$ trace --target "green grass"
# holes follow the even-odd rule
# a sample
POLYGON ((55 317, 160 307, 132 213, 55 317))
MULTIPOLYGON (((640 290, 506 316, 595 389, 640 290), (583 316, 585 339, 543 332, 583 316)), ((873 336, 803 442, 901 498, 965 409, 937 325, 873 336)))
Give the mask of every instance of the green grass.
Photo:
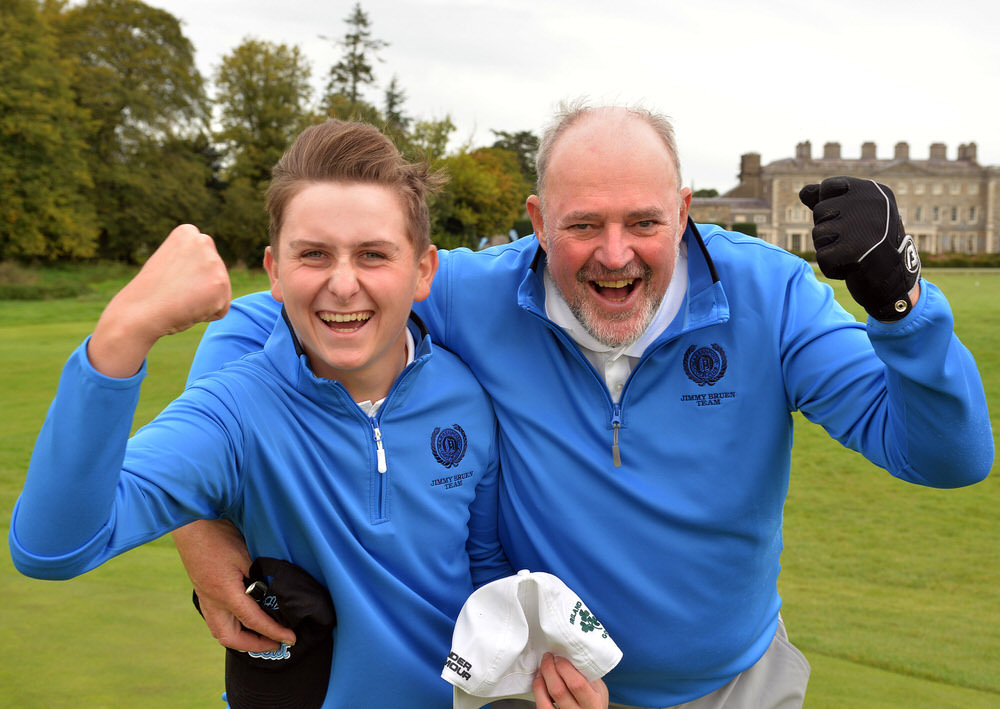
MULTIPOLYGON (((1000 706, 1000 533, 1000 483, 995 476, 974 487, 946 492, 903 484, 830 440, 823 431, 798 417, 792 480, 785 516, 785 548, 780 586, 785 602, 783 614, 791 637, 814 667, 806 704, 808 708, 983 708, 1000 706)), ((56 583, 26 579, 15 572, 7 553, 0 555, 0 582, 4 590, 0 621, 7 651, 0 669, 0 705, 15 707, 221 707, 223 653, 190 605, 190 587, 170 540, 163 539, 135 550, 76 580, 56 583)), ((46 301, 0 301, 0 387, 6 414, 0 434, 0 510, 5 527, 22 482, 33 442, 50 401, 65 357, 91 329, 104 303, 129 273, 118 273, 78 298, 46 301)), ((939 270, 927 274, 950 295, 959 335, 976 355, 985 380, 993 421, 1000 421, 1000 272, 939 270)), ((179 391, 202 328, 163 340, 152 353, 136 423, 150 419, 179 391)), ((234 274, 234 293, 266 287, 260 272, 234 274)), ((841 302, 851 303, 839 287, 841 302)))
MULTIPOLYGON (((0 608, 0 627, 11 657, 0 665, 0 707, 222 707, 224 653, 192 607, 190 586, 170 538, 163 538, 114 560, 80 578, 65 583, 27 579, 14 570, 8 551, 0 555, 0 585, 6 590, 0 608)), ((6 532, 37 433, 56 388, 61 368, 70 351, 89 333, 108 299, 135 270, 127 268, 108 277, 89 267, 77 277, 91 283, 85 294, 76 298, 39 301, 0 301, 0 389, 6 414, 0 438, 0 515, 6 532)), ((188 366, 204 326, 161 340, 149 357, 147 377, 135 419, 136 426, 150 419, 182 390, 188 366)), ((268 287, 262 271, 236 271, 231 274, 235 295, 268 287)))
MULTIPOLYGON (((779 587, 785 602, 783 613, 791 637, 814 665, 806 706, 815 709, 830 707, 1000 707, 1000 524, 1000 483, 995 472, 980 485, 956 490, 934 490, 902 483, 829 439, 823 431, 797 415, 791 485, 785 512, 784 549, 779 587)), ((985 383, 996 444, 996 422, 1000 420, 1000 272, 940 269, 924 274, 947 293, 955 315, 956 333, 975 355, 985 383)), ((837 283, 838 298, 858 317, 863 312, 837 283)))

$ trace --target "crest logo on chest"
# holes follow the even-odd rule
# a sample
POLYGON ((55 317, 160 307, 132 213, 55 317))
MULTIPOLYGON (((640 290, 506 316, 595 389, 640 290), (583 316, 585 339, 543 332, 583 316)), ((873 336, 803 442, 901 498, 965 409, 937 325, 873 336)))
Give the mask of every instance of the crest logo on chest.
POLYGON ((688 348, 683 357, 683 367, 686 374, 689 378, 700 386, 713 385, 725 375, 728 364, 725 352, 721 346, 713 343, 710 347, 693 345, 688 348))

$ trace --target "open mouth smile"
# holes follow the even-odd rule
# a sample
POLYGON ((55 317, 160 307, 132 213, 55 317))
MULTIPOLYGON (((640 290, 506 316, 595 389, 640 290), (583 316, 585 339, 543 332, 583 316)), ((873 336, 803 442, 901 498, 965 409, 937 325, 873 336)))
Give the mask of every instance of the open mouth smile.
POLYGON ((363 312, 344 313, 322 312, 318 314, 319 317, 329 329, 339 332, 348 333, 356 331, 364 327, 373 315, 372 311, 361 311, 363 312))
POLYGON ((606 280, 594 280, 590 281, 592 287, 598 295, 609 300, 618 302, 627 300, 636 287, 636 278, 628 278, 630 279, 606 280))

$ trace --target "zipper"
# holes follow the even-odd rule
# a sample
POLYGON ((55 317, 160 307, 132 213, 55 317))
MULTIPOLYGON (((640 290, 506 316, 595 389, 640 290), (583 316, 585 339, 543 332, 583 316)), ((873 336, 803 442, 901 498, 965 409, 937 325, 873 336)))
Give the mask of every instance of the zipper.
POLYGON ((621 408, 620 403, 615 402, 613 405, 612 424, 613 432, 612 455, 614 467, 618 468, 621 467, 621 458, 619 444, 619 431, 621 423, 621 408))
POLYGON ((382 440, 382 436, 377 420, 373 416, 368 418, 372 429, 374 442, 376 447, 377 469, 375 496, 373 515, 373 521, 377 523, 386 521, 386 506, 387 484, 385 473, 387 472, 387 463, 385 451, 382 440))
POLYGON ((373 432, 374 441, 376 445, 377 469, 380 474, 387 473, 387 465, 386 456, 382 440, 382 435, 377 422, 374 417, 369 417, 373 432))

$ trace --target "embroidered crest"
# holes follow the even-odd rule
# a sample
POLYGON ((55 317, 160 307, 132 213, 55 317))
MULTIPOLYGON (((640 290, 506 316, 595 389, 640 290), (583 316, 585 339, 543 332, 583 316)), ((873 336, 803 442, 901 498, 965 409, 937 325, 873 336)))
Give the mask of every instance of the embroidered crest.
POLYGON ((685 373, 689 378, 700 386, 708 385, 712 386, 723 377, 727 369, 727 359, 723 349, 720 345, 712 343, 711 347, 698 347, 694 344, 688 348, 683 357, 683 365, 685 373))
POLYGON ((467 449, 467 438, 461 426, 454 423, 450 428, 435 428, 431 436, 431 448, 436 461, 446 468, 456 467, 463 458, 467 449))

